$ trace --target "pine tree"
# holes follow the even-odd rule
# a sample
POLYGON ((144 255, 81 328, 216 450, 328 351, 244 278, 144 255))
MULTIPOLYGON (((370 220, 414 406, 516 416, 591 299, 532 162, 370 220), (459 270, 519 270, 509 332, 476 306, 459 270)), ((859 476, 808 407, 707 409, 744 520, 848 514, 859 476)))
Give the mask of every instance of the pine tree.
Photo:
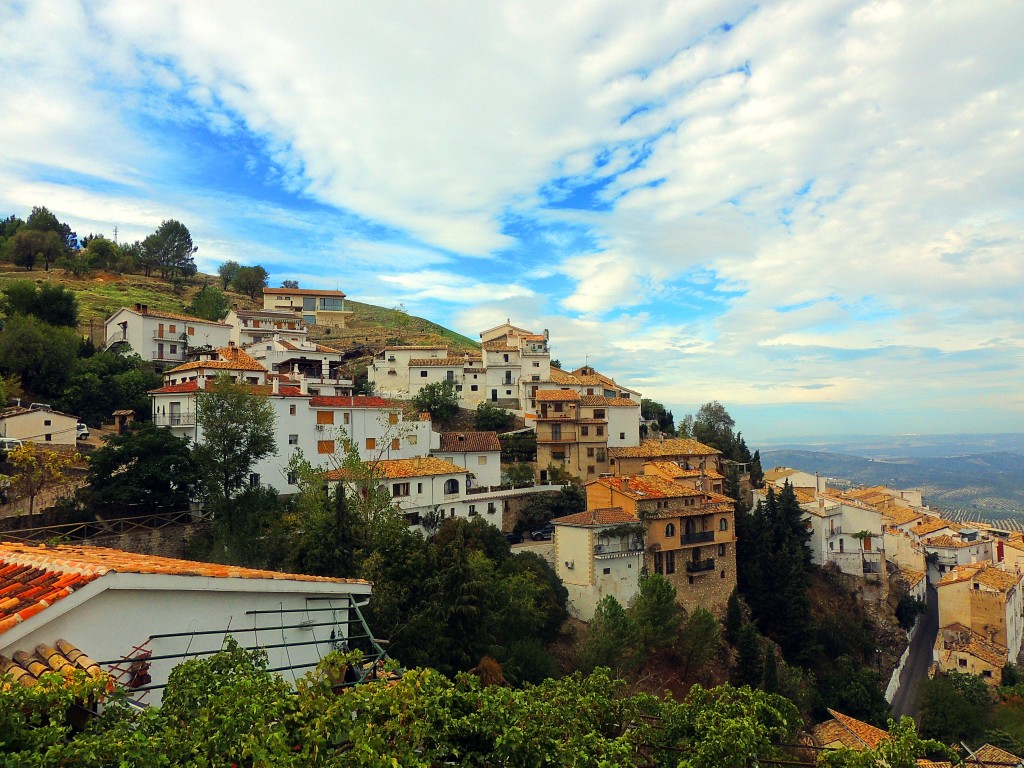
POLYGON ((766 649, 763 678, 761 688, 765 691, 771 693, 777 693, 779 689, 779 683, 776 653, 774 648, 769 644, 766 649))
POLYGON ((736 643, 743 624, 744 619, 742 607, 738 590, 733 590, 728 600, 725 617, 725 638, 731 643, 736 643))
POLYGON ((764 666, 761 645, 761 636, 752 622, 746 622, 740 631, 737 646, 738 655, 736 667, 734 671, 734 683, 738 686, 748 685, 752 687, 757 687, 762 683, 764 672, 764 666))

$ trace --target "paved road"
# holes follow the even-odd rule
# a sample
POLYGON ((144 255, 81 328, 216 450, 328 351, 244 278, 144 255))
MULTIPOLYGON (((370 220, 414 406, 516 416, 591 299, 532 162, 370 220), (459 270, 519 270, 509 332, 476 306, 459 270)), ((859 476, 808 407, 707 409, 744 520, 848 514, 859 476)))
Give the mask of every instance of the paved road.
POLYGON ((891 706, 892 715, 896 718, 906 715, 919 719, 919 713, 917 705, 918 692, 922 681, 927 678, 928 669, 932 661, 934 644, 938 631, 938 605, 937 594, 934 588, 929 587, 927 591, 927 610, 918 621, 923 622, 916 632, 911 642, 909 655, 900 677, 900 683, 891 706))

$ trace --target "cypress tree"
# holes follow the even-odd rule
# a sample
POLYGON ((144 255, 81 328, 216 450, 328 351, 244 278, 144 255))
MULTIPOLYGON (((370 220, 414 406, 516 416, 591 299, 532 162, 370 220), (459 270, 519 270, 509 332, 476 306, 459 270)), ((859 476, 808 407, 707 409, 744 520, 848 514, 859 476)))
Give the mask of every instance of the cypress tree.
POLYGON ((757 687, 763 682, 764 668, 761 645, 761 636, 752 622, 746 622, 740 631, 737 646, 738 655, 736 667, 734 671, 734 681, 737 686, 748 685, 752 687, 757 687))

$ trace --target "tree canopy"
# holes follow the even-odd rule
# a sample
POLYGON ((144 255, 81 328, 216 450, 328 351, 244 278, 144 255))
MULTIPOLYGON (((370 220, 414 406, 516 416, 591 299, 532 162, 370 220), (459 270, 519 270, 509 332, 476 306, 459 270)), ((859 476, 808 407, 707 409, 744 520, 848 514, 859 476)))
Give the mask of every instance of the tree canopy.
POLYGON ((268 273, 262 266, 240 266, 235 270, 231 282, 232 287, 237 291, 246 295, 253 299, 257 299, 262 293, 263 288, 267 287, 268 273))
POLYGON ((458 398, 454 383, 447 381, 429 383, 421 388, 412 399, 414 405, 419 411, 429 413, 433 419, 442 422, 449 421, 459 410, 458 398))

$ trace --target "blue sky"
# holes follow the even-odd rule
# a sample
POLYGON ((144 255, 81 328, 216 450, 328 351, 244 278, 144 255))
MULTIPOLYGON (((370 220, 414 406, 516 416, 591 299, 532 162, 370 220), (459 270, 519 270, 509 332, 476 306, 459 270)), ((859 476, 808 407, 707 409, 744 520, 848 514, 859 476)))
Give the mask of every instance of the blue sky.
POLYGON ((344 290, 352 299, 407 309, 471 336, 505 319, 551 333, 555 356, 569 367, 589 362, 683 414, 714 398, 724 403, 752 442, 796 435, 1024 431, 1024 221, 1024 60, 1018 51, 1024 8, 1020 3, 824 2, 324 3, 7 2, 0 0, 0 215, 46 205, 80 232, 141 239, 167 218, 181 219, 194 235, 201 267, 211 272, 224 259, 265 265, 273 279, 344 290))

